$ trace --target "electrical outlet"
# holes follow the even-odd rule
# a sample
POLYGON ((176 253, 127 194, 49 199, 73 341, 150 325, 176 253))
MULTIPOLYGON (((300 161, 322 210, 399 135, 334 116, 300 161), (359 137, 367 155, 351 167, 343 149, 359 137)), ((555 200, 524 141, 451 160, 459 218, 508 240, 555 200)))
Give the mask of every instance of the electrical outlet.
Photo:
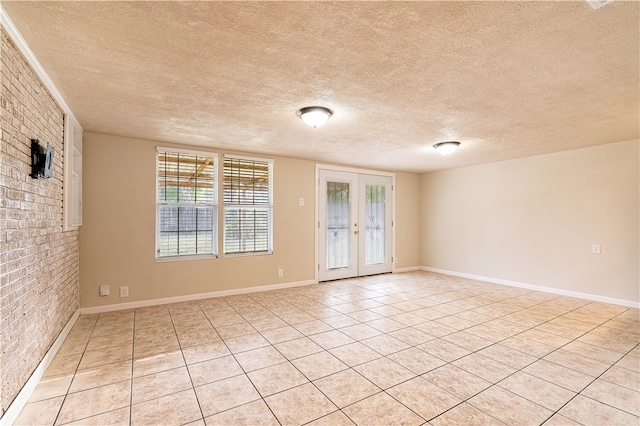
POLYGON ((284 268, 279 268, 277 272, 278 273, 278 277, 283 277, 284 272, 283 269, 284 268))
POLYGON ((100 285, 99 288, 99 295, 102 296, 109 296, 110 294, 110 286, 108 285, 100 285))
POLYGON ((120 296, 121 298, 128 297, 129 295, 129 287, 127 286, 121 286, 120 289, 120 296))
POLYGON ((600 244, 592 244, 592 254, 601 254, 601 249, 600 244))

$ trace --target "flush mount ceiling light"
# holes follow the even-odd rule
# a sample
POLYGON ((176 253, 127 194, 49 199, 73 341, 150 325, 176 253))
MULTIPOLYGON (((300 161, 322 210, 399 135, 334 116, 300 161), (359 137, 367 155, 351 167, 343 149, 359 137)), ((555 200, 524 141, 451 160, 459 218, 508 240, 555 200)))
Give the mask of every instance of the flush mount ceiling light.
POLYGON ((312 127, 316 128, 321 126, 325 124, 332 115, 332 111, 327 108, 319 106, 312 106, 300 109, 297 113, 304 123, 312 127))
POLYGON ((594 9, 598 9, 603 6, 609 3, 614 0, 587 0, 587 1, 593 8, 594 9))
POLYGON ((436 151, 442 155, 449 155, 456 151, 458 148, 460 144, 460 142, 454 141, 448 141, 446 142, 441 142, 434 145, 433 146, 436 150, 436 151))

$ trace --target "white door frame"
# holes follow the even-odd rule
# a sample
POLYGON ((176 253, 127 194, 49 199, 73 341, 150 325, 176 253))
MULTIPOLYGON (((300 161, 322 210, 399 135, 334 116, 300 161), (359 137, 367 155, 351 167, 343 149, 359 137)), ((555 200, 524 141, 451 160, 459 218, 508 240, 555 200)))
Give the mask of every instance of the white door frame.
POLYGON ((316 164, 315 181, 315 216, 314 214, 315 240, 314 248, 315 254, 315 268, 314 279, 316 283, 319 282, 319 270, 320 266, 319 259, 319 235, 320 213, 319 209, 320 183, 320 170, 325 170, 333 172, 343 172, 383 176, 391 177, 392 181, 392 216, 391 220, 392 226, 391 234, 392 266, 392 274, 396 268, 395 256, 396 246, 395 242, 396 240, 395 236, 396 196, 395 185, 396 177, 395 173, 378 171, 377 170, 365 169, 322 164, 316 164))

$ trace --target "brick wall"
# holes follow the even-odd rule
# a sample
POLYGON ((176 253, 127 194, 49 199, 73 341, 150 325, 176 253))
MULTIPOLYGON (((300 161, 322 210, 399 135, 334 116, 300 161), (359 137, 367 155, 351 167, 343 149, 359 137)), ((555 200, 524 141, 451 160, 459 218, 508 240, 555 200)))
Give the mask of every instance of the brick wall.
POLYGON ((1 87, 0 183, 0 375, 1 382, 0 403, 3 414, 24 385, 65 325, 79 306, 79 276, 78 231, 63 232, 63 112, 5 32, 2 31, 0 78, 1 87), (53 178, 37 180, 30 177, 30 141, 33 137, 53 146, 55 150, 53 178))

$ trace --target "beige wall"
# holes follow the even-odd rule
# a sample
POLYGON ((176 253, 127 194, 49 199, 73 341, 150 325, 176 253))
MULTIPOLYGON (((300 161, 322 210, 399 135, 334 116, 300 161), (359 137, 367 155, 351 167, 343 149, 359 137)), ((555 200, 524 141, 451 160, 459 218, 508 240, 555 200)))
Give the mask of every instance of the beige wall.
POLYGON ((426 174, 421 177, 421 231, 420 260, 422 266, 631 301, 639 301, 639 142, 628 141, 583 149, 426 174), (602 255, 591 254, 592 243, 600 243, 602 255))
POLYGON ((420 242, 420 203, 419 199, 420 189, 420 175, 411 173, 396 173, 395 195, 396 199, 395 218, 395 235, 396 241, 395 260, 396 268, 400 269, 405 268, 414 268, 420 265, 420 258, 419 254, 420 242))
POLYGON ((0 188, 0 395, 0 416, 4 414, 78 307, 79 301, 78 272, 78 231, 63 232, 62 224, 63 152, 63 113, 6 33, 2 29, 1 66, 1 97, 0 188), (55 149, 53 177, 49 179, 31 179, 30 138, 39 139, 44 145, 49 144, 55 149))
MULTIPOLYGON (((81 229, 81 306, 87 307, 203 293, 262 285, 314 280, 314 186, 315 166, 313 162, 277 157, 274 162, 274 251, 272 255, 233 257, 210 259, 155 262, 155 146, 171 146, 162 143, 89 133, 84 137, 84 196, 83 225, 81 229), (98 287, 105 284, 111 285, 111 296, 99 297, 98 287), (130 298, 119 298, 118 286, 129 286, 130 298), (277 268, 284 268, 284 277, 277 278, 277 268), (305 207, 298 207, 298 198, 305 198, 305 207)), ((225 152, 218 151, 220 160, 225 152)))
MULTIPOLYGON (((81 256, 81 307, 91 307, 244 288, 264 285, 311 281, 315 280, 315 162, 281 157, 274 158, 274 255, 233 257, 210 259, 156 262, 154 253, 155 245, 155 146, 172 146, 162 143, 85 132, 83 150, 83 223, 80 234, 81 256), (99 285, 111 284, 111 296, 98 296, 99 285), (129 286, 129 298, 120 298, 118 292, 119 286, 129 286), (284 277, 277 278, 277 268, 284 268, 284 277), (298 207, 299 198, 305 198, 305 207, 298 207)), ((418 267, 418 236, 415 231, 419 219, 417 202, 419 178, 416 174, 400 173, 396 179, 397 230, 399 236, 396 248, 399 258, 398 267, 418 267)), ((213 150, 221 158, 225 151, 213 150)))

